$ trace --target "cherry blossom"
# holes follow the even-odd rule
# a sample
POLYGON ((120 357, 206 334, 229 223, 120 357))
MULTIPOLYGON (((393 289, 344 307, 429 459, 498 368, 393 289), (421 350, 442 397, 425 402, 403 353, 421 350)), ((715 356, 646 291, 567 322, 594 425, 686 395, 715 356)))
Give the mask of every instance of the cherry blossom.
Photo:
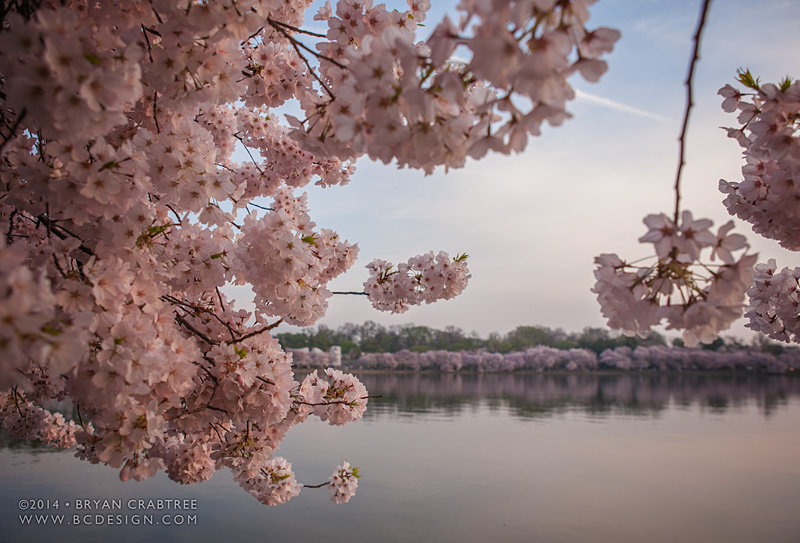
POLYGON ((351 466, 349 462, 345 461, 335 469, 329 480, 329 487, 333 495, 331 496, 330 501, 338 504, 348 502, 355 493, 358 485, 358 477, 359 479, 358 469, 351 466))
MULTIPOLYGON (((718 92, 725 98, 721 107, 728 112, 739 111, 738 120, 742 127, 727 129, 729 137, 734 138, 743 148, 745 164, 742 168, 743 179, 739 183, 720 180, 719 189, 726 195, 724 203, 730 213, 752 224, 754 232, 778 241, 783 247, 795 251, 800 250, 800 223, 794 203, 800 194, 798 184, 800 172, 800 137, 797 132, 800 109, 800 82, 793 82, 787 78, 778 84, 761 84, 747 69, 738 73, 738 82, 746 88, 743 92, 728 84, 718 92)), ((767 263, 757 265, 753 285, 748 291, 750 302, 746 315, 751 321, 745 326, 782 341, 800 342, 797 329, 800 312, 797 305, 797 269, 783 268, 779 273, 774 259, 767 263)))
POLYGON ((410 306, 434 302, 441 299, 450 299, 459 294, 464 290, 470 277, 466 263, 467 254, 459 255, 451 259, 447 253, 439 252, 436 256, 431 252, 411 258, 408 262, 399 264, 395 270, 393 264, 380 260, 375 260, 366 266, 370 271, 370 277, 364 284, 365 291, 376 309, 398 313, 402 313, 408 310, 410 306))
POLYGON ((743 236, 729 233, 733 226, 730 222, 720 228, 716 236, 709 231, 713 223, 708 219, 694 220, 690 211, 683 211, 680 226, 664 215, 650 215, 643 220, 650 230, 639 241, 653 243, 655 250, 655 262, 651 264, 627 263, 614 254, 605 254, 596 258, 595 284, 592 291, 596 293, 603 313, 611 328, 620 329, 627 335, 646 335, 655 326, 666 320, 668 329, 681 329, 687 346, 713 342, 720 332, 729 328, 731 323, 743 315, 745 293, 750 286, 757 255, 743 253, 737 259, 731 252, 748 248, 743 236), (700 256, 705 249, 711 249, 710 259, 720 258, 724 264, 716 265, 703 263, 700 256))
MULTIPOLYGON (((367 408, 368 393, 357 378, 332 370, 296 379, 291 354, 283 351, 270 333, 281 323, 309 326, 323 317, 333 294, 328 284, 353 266, 358 246, 311 218, 303 186, 345 186, 361 156, 431 172, 436 166, 462 167, 468 156, 521 151, 545 123, 556 126, 569 117, 565 104, 576 95, 567 80, 577 73, 591 82, 600 78, 619 32, 609 28, 588 29, 587 0, 547 1, 491 0, 459 3, 457 17, 428 22, 428 0, 409 0, 404 10, 352 0, 324 4, 313 17, 325 26, 324 34, 303 28, 310 0, 175 3, 162 0, 89 3, 83 0, 10 3, 0 16, 0 340, 0 419, 15 436, 76 449, 78 458, 114 467, 123 480, 143 480, 161 471, 182 485, 202 482, 221 469, 229 469, 240 486, 266 504, 283 503, 301 490, 288 461, 276 455, 287 432, 313 414, 335 426, 358 420, 367 408), (255 295, 249 312, 227 296, 230 285, 248 285, 255 295), (75 420, 67 420, 51 407, 54 402, 74 408, 75 420), (299 103, 300 119, 277 109, 290 102, 299 103), (415 36, 421 22, 434 30, 425 42, 415 36)), ((470 278, 465 255, 428 252, 397 266, 376 260, 370 264, 363 292, 377 309, 397 312, 460 294, 470 278)), ((347 501, 355 490, 357 471, 345 462, 330 481, 336 503, 347 501)), ((703 239, 701 223, 682 234, 688 256, 703 239)), ((738 241, 718 242, 717 253, 725 260, 738 241)))
POLYGON ((741 128, 728 128, 728 135, 740 143, 746 163, 742 169, 743 179, 739 182, 719 181, 720 191, 726 195, 724 203, 730 213, 752 224, 754 232, 777 241, 784 247, 791 250, 800 250, 800 219, 792 203, 800 194, 798 182, 798 162, 800 158, 800 137, 797 132, 800 109, 800 82, 785 80, 780 84, 759 84, 749 72, 740 72, 739 80, 750 92, 741 92, 728 85, 719 91, 724 98, 723 109, 731 112, 738 109, 741 128))

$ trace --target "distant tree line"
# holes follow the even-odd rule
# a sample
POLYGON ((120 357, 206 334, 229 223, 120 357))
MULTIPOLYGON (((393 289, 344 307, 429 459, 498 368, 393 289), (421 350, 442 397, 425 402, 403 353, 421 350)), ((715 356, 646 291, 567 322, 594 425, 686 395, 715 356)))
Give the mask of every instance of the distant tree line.
MULTIPOLYGON (((318 348, 326 352, 333 345, 341 345, 343 358, 356 359, 367 353, 394 353, 405 350, 418 353, 433 351, 483 351, 503 354, 522 351, 539 346, 562 350, 577 349, 587 349, 599 355, 606 350, 627 347, 634 350, 638 347, 668 346, 667 338, 657 332, 652 332, 645 338, 629 337, 601 328, 586 327, 580 333, 571 333, 559 328, 553 329, 542 326, 520 326, 504 335, 494 332, 484 339, 474 332, 467 334, 461 328, 449 326, 442 330, 410 324, 386 326, 371 321, 361 324, 347 323, 335 329, 322 325, 291 333, 280 333, 275 336, 284 349, 318 348)), ((782 352, 783 346, 759 335, 750 345, 733 338, 719 339, 703 348, 710 350, 754 350, 778 355, 782 352)), ((683 346, 679 339, 672 342, 673 346, 683 346)))

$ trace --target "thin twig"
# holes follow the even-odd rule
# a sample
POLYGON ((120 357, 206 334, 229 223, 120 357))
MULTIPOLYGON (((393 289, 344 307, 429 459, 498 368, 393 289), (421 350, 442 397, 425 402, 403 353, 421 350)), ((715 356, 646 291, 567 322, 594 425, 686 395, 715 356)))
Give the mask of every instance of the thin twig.
POLYGON ((322 38, 326 38, 327 36, 323 34, 317 33, 296 27, 280 21, 277 21, 271 18, 268 18, 268 22, 272 25, 276 24, 281 26, 292 31, 316 37, 322 38))
POLYGON ((283 318, 282 318, 272 324, 262 328, 239 337, 226 343, 232 344, 237 343, 255 336, 265 332, 273 329, 283 322, 283 318))
POLYGON ((253 203, 254 202, 250 202, 246 205, 255 207, 259 209, 261 209, 267 211, 274 211, 274 209, 270 207, 261 206, 261 205, 253 203))
POLYGON ((158 92, 154 90, 153 99, 153 115, 154 123, 156 128, 157 134, 160 134, 160 129, 157 117, 157 96, 158 92))
POLYGON ((309 72, 317 81, 322 87, 332 100, 335 100, 335 96, 332 91, 316 72, 310 62, 300 50, 302 48, 314 55, 319 59, 326 60, 334 64, 341 69, 346 69, 346 66, 332 58, 321 54, 311 49, 307 46, 293 37, 281 26, 277 23, 270 20, 270 25, 277 30, 290 41, 297 54, 307 67, 309 72))
POLYGON ((248 146, 244 142, 242 137, 238 134, 234 134, 234 138, 235 138, 243 145, 255 167, 260 173, 263 176, 265 172, 263 171, 255 160, 248 146))
POLYGON ((6 234, 6 244, 11 245, 13 240, 13 236, 15 220, 15 215, 17 214, 17 210, 13 209, 9 217, 9 226, 8 230, 6 234))
POLYGON ((223 301, 220 291, 218 287, 215 287, 216 295, 217 293, 219 303, 222 310, 225 311, 225 307, 223 301))
POLYGON ((685 83, 687 90, 687 100, 681 132, 679 138, 680 145, 679 152, 679 159, 676 177, 675 188, 676 200, 675 198, 674 223, 677 225, 679 219, 680 207, 680 184, 682 171, 685 164, 685 146, 686 136, 691 109, 693 106, 693 80, 694 70, 699 57, 699 50, 702 31, 704 27, 711 0, 704 0, 700 17, 696 31, 693 38, 694 42, 694 47, 687 77, 685 83))
MULTIPOLYGON (((62 240, 67 239, 67 234, 72 237, 81 241, 81 238, 68 230, 62 226, 58 225, 44 214, 41 214, 36 218, 38 223, 43 225, 52 233, 62 240)), ((87 255, 93 256, 94 254, 92 250, 81 244, 78 248, 87 255)))
POLYGON ((176 312, 175 315, 175 320, 197 336, 203 340, 207 343, 211 345, 218 345, 218 343, 210 338, 205 334, 197 329, 192 325, 184 318, 176 312))
POLYGON ((232 339, 234 339, 238 336, 229 323, 225 321, 214 312, 204 307, 187 302, 170 295, 165 295, 161 297, 161 299, 170 303, 179 305, 198 313, 206 313, 213 317, 229 331, 232 339))
POLYGON ((264 30, 264 27, 262 26, 240 43, 243 45, 253 39, 264 30))
POLYGON ((152 47, 150 42, 149 37, 144 25, 142 23, 141 28, 146 41, 147 48, 149 59, 151 63, 154 63, 154 60, 152 56, 152 47))
POLYGON ((368 296, 368 293, 364 292, 354 291, 333 291, 332 294, 339 295, 363 295, 368 296))
POLYGON ((27 109, 23 108, 19 115, 10 129, 9 135, 3 139, 2 143, 0 143, 0 153, 1 153, 6 144, 13 139, 16 135, 16 131, 19 126, 23 120, 27 113, 27 109))
POLYGON ((167 204, 166 205, 166 206, 169 210, 173 212, 173 213, 176 217, 178 221, 177 225, 182 226, 182 220, 180 216, 177 212, 171 205, 167 204))
POLYGON ((312 49, 303 43, 297 40, 292 36, 278 23, 272 20, 268 20, 271 26, 276 29, 288 39, 297 47, 301 47, 319 59, 328 61, 342 69, 347 69, 347 66, 329 56, 324 55, 312 49))

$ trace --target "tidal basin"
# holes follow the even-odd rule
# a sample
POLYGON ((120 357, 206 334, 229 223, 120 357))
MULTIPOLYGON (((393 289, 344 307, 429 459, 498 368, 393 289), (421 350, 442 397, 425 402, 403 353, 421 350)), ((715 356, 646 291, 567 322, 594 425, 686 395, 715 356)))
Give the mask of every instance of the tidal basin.
POLYGON ((205 483, 185 487, 169 481, 163 473, 146 482, 120 482, 116 470, 76 460, 71 453, 21 443, 4 434, 0 443, 0 543, 60 540, 134 542, 164 537, 174 541, 236 541, 459 542, 517 541, 617 543, 636 542, 730 543, 759 541, 796 543, 800 534, 800 378, 794 375, 773 376, 751 373, 515 373, 511 374, 375 373, 359 375, 373 396, 363 420, 338 429, 314 419, 291 430, 278 454, 291 461, 298 480, 309 485, 324 482, 336 465, 347 459, 362 472, 358 493, 345 505, 331 504, 327 488, 307 489, 285 505, 272 508, 260 504, 235 484, 226 470, 205 483))

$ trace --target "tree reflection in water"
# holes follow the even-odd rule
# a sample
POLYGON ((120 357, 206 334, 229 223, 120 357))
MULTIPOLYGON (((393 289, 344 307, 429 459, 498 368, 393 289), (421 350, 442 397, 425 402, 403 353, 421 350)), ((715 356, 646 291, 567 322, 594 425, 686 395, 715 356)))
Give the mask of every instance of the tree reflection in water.
POLYGON ((455 415, 472 408, 479 400, 491 408, 507 407, 515 416, 526 418, 542 418, 569 411, 579 411, 600 419, 615 414, 638 416, 657 416, 671 405, 686 407, 696 404, 702 409, 723 413, 730 409, 755 403, 767 418, 778 406, 785 405, 789 397, 800 395, 800 377, 757 374, 699 373, 666 374, 653 372, 629 373, 542 374, 537 373, 367 373, 358 375, 371 393, 382 397, 372 400, 364 418, 378 418, 387 413, 414 413, 437 412, 455 415))

